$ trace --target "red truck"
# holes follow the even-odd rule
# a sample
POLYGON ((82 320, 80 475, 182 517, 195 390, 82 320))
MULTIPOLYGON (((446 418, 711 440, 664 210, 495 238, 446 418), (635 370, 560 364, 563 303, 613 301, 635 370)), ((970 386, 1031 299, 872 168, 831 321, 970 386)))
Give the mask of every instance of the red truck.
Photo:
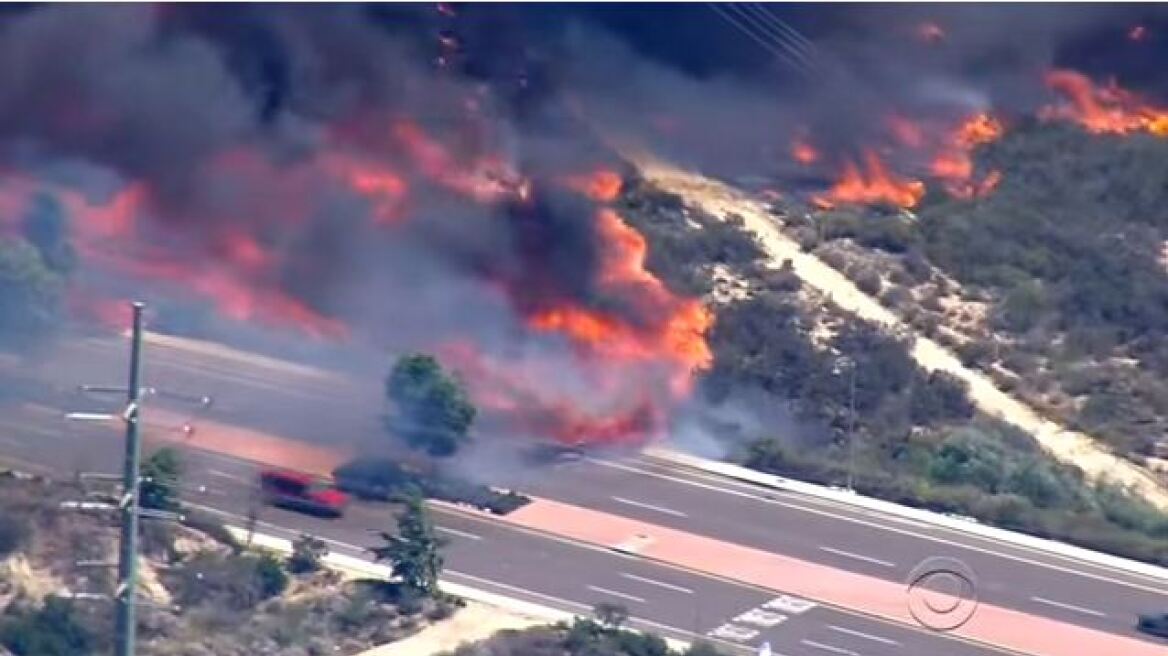
POLYGON ((349 497, 332 483, 324 479, 300 472, 281 469, 267 469, 260 472, 260 487, 265 504, 322 516, 337 518, 343 515, 349 503, 349 497))

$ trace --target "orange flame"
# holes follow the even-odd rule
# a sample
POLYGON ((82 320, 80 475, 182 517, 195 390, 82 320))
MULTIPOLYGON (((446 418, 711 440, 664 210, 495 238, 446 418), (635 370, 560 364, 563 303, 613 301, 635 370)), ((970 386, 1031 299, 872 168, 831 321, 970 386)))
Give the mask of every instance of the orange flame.
POLYGON ((918 204, 925 192, 925 185, 921 181, 900 179, 888 171, 875 152, 869 150, 864 153, 865 172, 852 161, 846 162, 841 178, 826 195, 812 199, 821 207, 830 208, 836 204, 889 205, 904 208, 911 208, 918 204))
POLYGON ((563 181, 567 187, 599 202, 609 203, 615 201, 622 191, 623 181, 620 175, 613 171, 601 169, 587 176, 569 176, 563 181))
POLYGON ((955 197, 966 199, 982 196, 992 191, 1000 181, 1002 175, 996 171, 989 173, 986 178, 979 182, 973 181, 974 169, 972 153, 977 147, 995 141, 1003 135, 1004 129, 1000 121, 987 113, 979 113, 964 121, 950 136, 947 142, 936 155, 930 165, 931 174, 941 180, 946 191, 955 197))
POLYGON ((476 158, 468 165, 462 165, 437 141, 429 137, 417 124, 407 120, 398 120, 392 127, 391 132, 424 175, 449 189, 482 203, 499 202, 506 198, 519 195, 524 182, 501 158, 490 156, 476 158))
POLYGON ((804 165, 810 165, 820 161, 820 153, 803 137, 797 137, 792 144, 791 149, 791 156, 797 162, 804 165))
POLYGON ((372 207, 374 220, 379 224, 386 225, 397 223, 404 217, 404 205, 408 189, 404 180, 398 175, 383 164, 366 161, 359 161, 354 158, 335 156, 322 157, 321 164, 325 170, 346 183, 354 192, 368 200, 372 207))
POLYGON ((1071 70, 1056 70, 1048 73, 1046 77, 1047 85, 1066 98, 1066 103, 1048 106, 1040 110, 1040 117, 1046 120, 1067 120, 1077 123, 1089 132, 1096 134, 1128 134, 1136 132, 1147 132, 1161 137, 1168 136, 1168 110, 1156 107, 1146 102, 1136 95, 1119 87, 1114 79, 1104 86, 1097 86, 1085 75, 1071 70))
MULTIPOLYGON (((648 246, 643 236, 608 207, 595 212, 596 234, 602 245, 595 284, 600 292, 636 305, 641 316, 636 322, 604 309, 591 308, 569 299, 545 299, 525 316, 526 327, 538 333, 560 336, 571 344, 596 406, 590 409, 571 392, 549 389, 546 381, 556 380, 556 373, 525 371, 535 365, 495 363, 466 344, 454 345, 447 354, 465 376, 477 403, 507 417, 520 428, 569 442, 584 439, 595 442, 650 438, 662 431, 665 409, 691 392, 695 373, 712 365, 713 355, 704 337, 713 324, 713 316, 698 300, 681 298, 671 293, 657 277, 645 269, 648 246)), ((590 194, 601 202, 615 197, 619 176, 604 171, 566 180, 567 186, 590 194)))

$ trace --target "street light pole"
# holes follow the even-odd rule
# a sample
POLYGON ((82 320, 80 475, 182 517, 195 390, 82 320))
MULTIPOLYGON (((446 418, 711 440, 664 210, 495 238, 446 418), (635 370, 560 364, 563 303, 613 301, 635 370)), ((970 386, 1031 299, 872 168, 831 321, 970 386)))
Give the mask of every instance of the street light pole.
POLYGON ((123 473, 123 492, 118 506, 122 514, 118 574, 118 583, 115 595, 117 608, 116 625, 116 656, 133 656, 135 651, 136 628, 137 548, 139 513, 140 466, 139 404, 140 398, 140 365, 143 303, 135 301, 132 305, 133 322, 127 405, 124 416, 126 427, 125 451, 123 473))

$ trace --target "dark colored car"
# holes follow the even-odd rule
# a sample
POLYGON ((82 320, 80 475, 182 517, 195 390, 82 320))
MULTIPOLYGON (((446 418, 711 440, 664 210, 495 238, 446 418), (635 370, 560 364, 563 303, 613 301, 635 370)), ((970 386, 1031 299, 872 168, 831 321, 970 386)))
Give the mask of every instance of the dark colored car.
POLYGON ((349 500, 347 495, 330 482, 305 473, 288 470, 271 469, 262 471, 260 475, 260 486, 265 503, 274 506, 326 517, 339 517, 343 515, 348 504, 349 500))
POLYGON ((533 446, 527 451, 527 456, 533 464, 551 464, 579 460, 587 455, 586 445, 581 442, 576 443, 540 443, 533 446))
POLYGON ((1148 634, 1164 638, 1168 638, 1168 613, 1151 615, 1141 615, 1136 626, 1137 630, 1148 634))
POLYGON ((362 500, 377 501, 388 501, 412 487, 421 491, 422 483, 420 476, 415 472, 402 466, 394 461, 382 458, 362 458, 345 464, 333 471, 333 476, 337 483, 338 488, 362 500))

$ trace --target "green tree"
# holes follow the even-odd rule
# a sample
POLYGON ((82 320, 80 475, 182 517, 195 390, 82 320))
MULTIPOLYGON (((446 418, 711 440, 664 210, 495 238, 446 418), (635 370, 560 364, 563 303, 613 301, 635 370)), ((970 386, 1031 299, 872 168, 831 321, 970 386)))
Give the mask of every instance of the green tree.
POLYGON ((140 489, 140 505, 144 508, 169 511, 176 511, 180 505, 178 498, 180 480, 182 473, 182 462, 177 450, 170 447, 163 447, 142 462, 140 471, 142 478, 140 489))
POLYGON ((394 365, 386 381, 386 394, 395 407, 388 420, 389 429, 404 439, 409 446, 437 457, 450 456, 469 439, 469 430, 476 415, 476 410, 469 400, 466 390, 460 381, 445 371, 434 357, 422 354, 412 354, 401 358, 394 365))
POLYGON ((64 288, 61 276, 48 268, 38 250, 22 239, 0 239, 0 346, 15 348, 27 347, 55 330, 61 320, 64 288))
POLYGON ((68 219, 65 209, 57 198, 50 194, 40 194, 33 201, 32 207, 25 217, 22 226, 25 239, 39 250, 46 266, 53 271, 62 274, 69 274, 76 268, 77 254, 69 239, 68 219))
POLYGON ((417 495, 412 495, 406 499, 405 509, 397 519, 397 533, 380 532, 385 545, 369 548, 376 561, 388 561, 405 588, 412 592, 433 596, 438 592, 438 578, 445 561, 440 551, 444 542, 436 536, 429 516, 421 497, 417 495))

